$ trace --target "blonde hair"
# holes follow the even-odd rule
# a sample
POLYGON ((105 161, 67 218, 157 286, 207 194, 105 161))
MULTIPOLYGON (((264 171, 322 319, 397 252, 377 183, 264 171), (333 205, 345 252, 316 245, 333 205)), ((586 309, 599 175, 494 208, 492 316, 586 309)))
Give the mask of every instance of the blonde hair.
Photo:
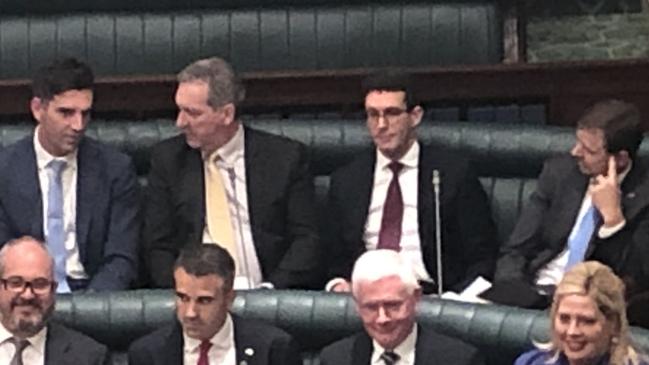
POLYGON ((615 275, 610 268, 596 261, 588 261, 576 265, 566 273, 556 289, 550 313, 550 323, 552 336, 550 342, 538 344, 536 346, 553 354, 549 362, 556 361, 560 354, 560 348, 556 334, 554 321, 561 299, 568 295, 578 294, 587 296, 593 301, 598 309, 604 316, 607 322, 613 322, 614 326, 608 351, 610 355, 609 364, 616 365, 639 364, 639 355, 632 345, 629 332, 629 327, 626 315, 626 305, 624 297, 625 287, 621 279, 615 275))

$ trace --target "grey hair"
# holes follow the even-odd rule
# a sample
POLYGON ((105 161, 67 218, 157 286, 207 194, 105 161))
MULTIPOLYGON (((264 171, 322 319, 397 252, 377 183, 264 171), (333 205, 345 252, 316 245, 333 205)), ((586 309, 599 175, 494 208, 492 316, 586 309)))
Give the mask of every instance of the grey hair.
POLYGON ((51 272, 50 274, 53 278, 54 274, 54 260, 47 247, 44 242, 38 239, 31 236, 24 236, 7 241, 0 249, 0 276, 4 276, 4 261, 6 253, 9 249, 13 248, 25 243, 30 242, 37 244, 44 251, 47 256, 50 263, 51 272))
POLYGON ((373 282, 387 277, 398 276, 401 280, 409 294, 411 294, 420 287, 413 268, 411 264, 404 260, 400 254, 394 250, 382 249, 368 251, 361 255, 357 260, 354 266, 352 274, 352 291, 356 296, 359 283, 364 282, 373 282))
POLYGON ((199 60, 185 67, 177 76, 177 80, 180 84, 184 82, 203 81, 208 85, 208 103, 213 109, 231 103, 237 106, 245 99, 245 89, 242 84, 231 65, 221 58, 215 57, 199 60))

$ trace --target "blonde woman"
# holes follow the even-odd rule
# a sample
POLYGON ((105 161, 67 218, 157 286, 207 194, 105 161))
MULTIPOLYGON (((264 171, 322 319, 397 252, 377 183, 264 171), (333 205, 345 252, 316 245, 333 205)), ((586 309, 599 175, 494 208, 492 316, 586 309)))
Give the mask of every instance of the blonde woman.
POLYGON ((630 341, 628 322, 626 316, 626 306, 624 298, 624 284, 608 267, 598 262, 591 261, 578 264, 565 274, 555 292, 550 314, 551 324, 551 339, 549 343, 539 344, 537 348, 522 355, 516 360, 515 365, 647 365, 647 359, 636 351, 630 341))

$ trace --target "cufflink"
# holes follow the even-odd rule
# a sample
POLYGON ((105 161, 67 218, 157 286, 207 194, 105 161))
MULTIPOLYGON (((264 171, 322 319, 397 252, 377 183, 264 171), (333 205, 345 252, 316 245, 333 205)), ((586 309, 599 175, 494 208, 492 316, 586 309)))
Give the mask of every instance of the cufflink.
POLYGON ((635 192, 630 192, 626 194, 626 198, 631 199, 635 198, 636 194, 635 192))

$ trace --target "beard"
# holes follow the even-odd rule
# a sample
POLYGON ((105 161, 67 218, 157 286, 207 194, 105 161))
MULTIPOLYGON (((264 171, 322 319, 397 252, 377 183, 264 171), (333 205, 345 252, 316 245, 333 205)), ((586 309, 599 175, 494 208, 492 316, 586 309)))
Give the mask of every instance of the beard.
POLYGON ((13 332, 21 334, 22 337, 30 337, 35 335, 44 327, 51 316, 54 309, 53 305, 44 308, 42 301, 37 298, 25 299, 19 297, 13 299, 11 302, 11 307, 10 322, 13 332), (17 316, 14 309, 19 306, 30 306, 35 309, 34 313, 28 316, 17 316))

